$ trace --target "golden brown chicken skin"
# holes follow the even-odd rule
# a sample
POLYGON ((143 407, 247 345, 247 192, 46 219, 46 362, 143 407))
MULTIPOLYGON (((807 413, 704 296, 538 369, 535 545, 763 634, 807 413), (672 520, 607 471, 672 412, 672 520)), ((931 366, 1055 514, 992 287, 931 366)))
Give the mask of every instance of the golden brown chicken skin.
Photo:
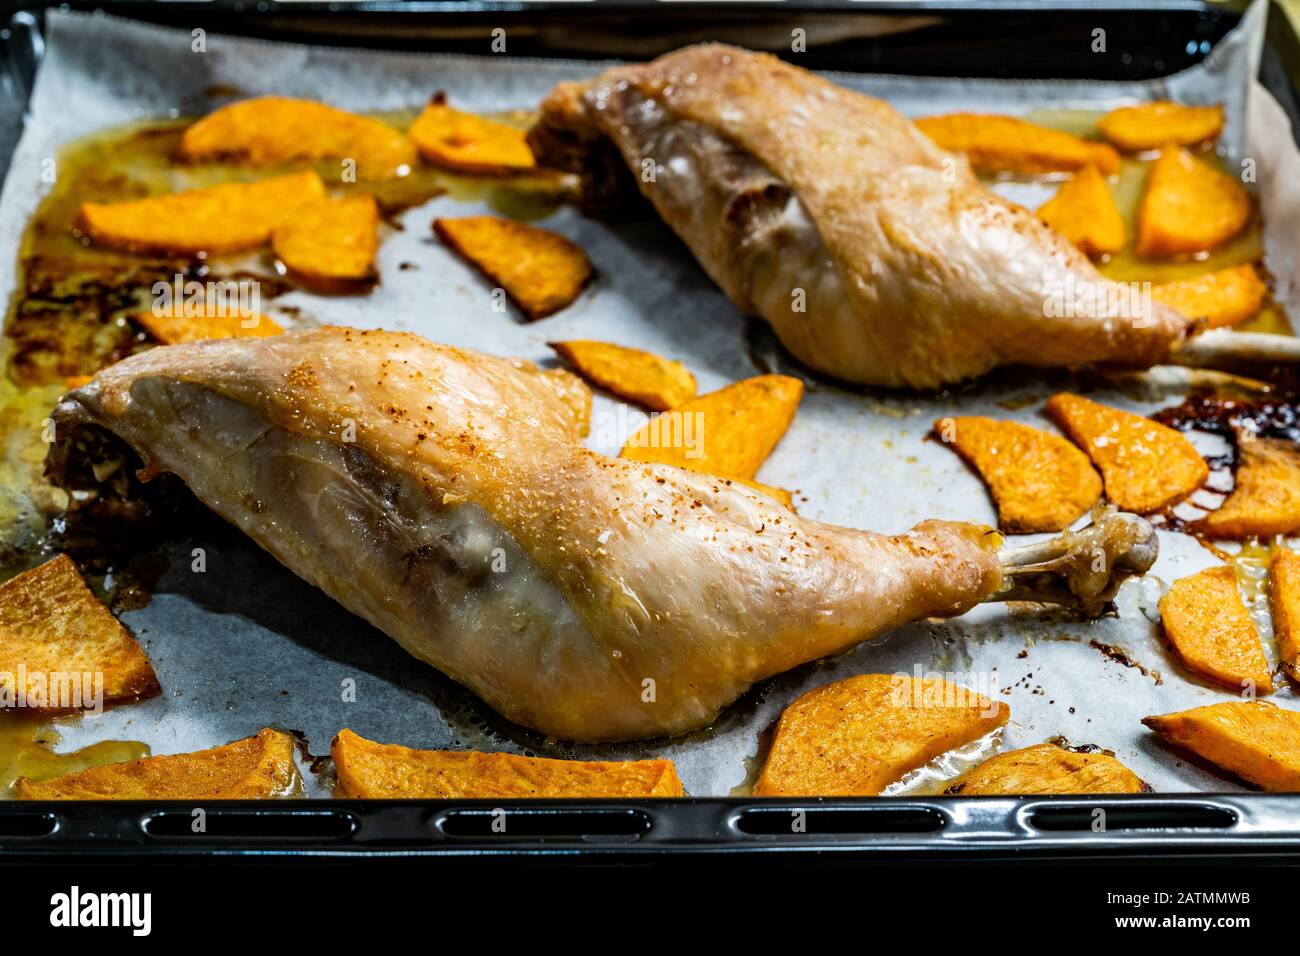
POLYGON ((1015 363, 1049 367, 1107 363, 1144 367, 1161 361, 1181 340, 1189 322, 1180 314, 1102 276, 1085 256, 1028 211, 999 197, 979 184, 965 160, 940 149, 887 103, 844 88, 771 56, 713 43, 685 48, 646 64, 613 68, 589 82, 561 84, 548 96, 530 140, 541 162, 585 173, 597 203, 614 200, 619 190, 611 169, 621 159, 633 183, 690 248, 704 269, 738 307, 769 322, 787 349, 812 368, 845 380, 874 385, 930 388, 980 375, 999 365, 1015 363))
POLYGON ((522 362, 433 344, 414 335, 326 328, 260 339, 230 339, 156 348, 118 363, 66 397, 56 410, 56 433, 62 443, 88 428, 108 429, 132 448, 150 471, 177 474, 202 502, 238 526, 293 571, 398 641, 409 652, 464 683, 511 720, 555 737, 583 740, 628 739, 675 734, 703 726, 754 682, 922 617, 960 613, 1002 586, 994 535, 974 525, 927 522, 898 537, 847 529, 802 518, 741 485, 667 466, 603 457, 582 446, 570 378, 522 362))

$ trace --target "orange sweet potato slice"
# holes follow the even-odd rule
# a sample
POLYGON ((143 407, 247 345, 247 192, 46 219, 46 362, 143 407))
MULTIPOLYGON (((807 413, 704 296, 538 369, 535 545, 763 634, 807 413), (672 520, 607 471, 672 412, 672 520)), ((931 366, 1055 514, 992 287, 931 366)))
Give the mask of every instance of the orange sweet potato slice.
POLYGON ((408 137, 388 124, 309 100, 269 96, 240 101, 221 108, 190 125, 182 135, 174 155, 181 162, 238 162, 253 166, 266 166, 301 160, 334 159, 355 159, 359 179, 384 180, 407 174, 416 161, 416 148, 408 137))
POLYGON ((1189 256, 1217 248, 1242 233, 1252 217, 1252 203, 1243 186, 1237 181, 1210 167, 1184 149, 1172 146, 1164 150, 1148 171, 1145 192, 1139 206, 1136 249, 1139 256, 1155 259, 1189 256))
POLYGON ((719 390, 691 400, 652 419, 628 439, 620 457, 647 462, 668 464, 694 471, 749 482, 773 450, 793 420, 803 393, 802 381, 783 375, 762 375, 736 382, 719 390))
POLYGON ((1097 131, 1112 145, 1125 152, 1136 152, 1158 149, 1170 143, 1179 146, 1197 146, 1215 140, 1222 131, 1226 119, 1222 106, 1194 106, 1165 101, 1157 101, 1113 110, 1097 122, 1097 131))
POLYGON ((1172 714, 1143 718, 1143 724, 1174 745, 1189 751, 1267 791, 1300 792, 1300 714, 1263 701, 1237 701, 1204 706, 1172 714))
POLYGON ((1011 116, 985 114, 955 113, 918 119, 916 126, 941 148, 965 154, 975 169, 982 172, 1006 172, 1032 174, 1078 171, 1093 165, 1108 176, 1119 170, 1119 156, 1108 144, 1089 141, 1068 133, 1045 127, 1011 116))
POLYGON ((664 411, 682 404, 696 395, 696 381, 689 369, 680 362, 664 358, 649 352, 603 342, 586 340, 549 343, 583 378, 619 397, 655 411, 664 411))
POLYGON ((1270 607, 1274 633, 1277 643, 1282 671, 1293 681, 1300 682, 1300 555, 1287 548, 1279 548, 1273 556, 1270 569, 1270 607))
POLYGON ((1237 692, 1249 687, 1259 694, 1270 694, 1273 689, 1268 662, 1263 652, 1258 634, 1238 590, 1234 569, 1219 565, 1176 581, 1158 604, 1164 633, 1178 655, 1189 669, 1237 692))
POLYGON ((156 696, 161 690, 154 670, 142 647, 95 597, 72 562, 63 554, 0 585, 0 699, 3 707, 20 705, 36 711, 55 713, 97 708, 95 693, 102 693, 102 705, 156 696), (19 674, 25 674, 25 688, 16 686, 19 674), (82 675, 91 675, 92 686, 86 687, 82 675))
POLYGON ((98 244, 134 252, 184 255, 215 254, 245 250, 267 243, 274 228, 302 207, 324 196, 324 184, 315 172, 301 172, 252 183, 230 184, 110 204, 84 203, 81 207, 81 226, 89 237, 98 244))
POLYGON ((342 291, 375 278, 374 258, 378 248, 379 213, 375 200, 366 193, 338 198, 331 198, 304 206, 274 229, 271 239, 273 251, 291 275, 311 287, 327 291, 342 291))
POLYGON ((1152 284, 1152 298, 1174 308, 1185 316, 1202 323, 1208 328, 1228 327, 1241 323, 1258 313, 1267 296, 1268 288, 1253 264, 1244 264, 1190 278, 1152 284))
POLYGON ((504 175, 535 169, 535 159, 526 141, 525 131, 472 114, 455 110, 436 97, 413 123, 407 132, 427 162, 455 172, 483 175, 504 175))
POLYGON ((1061 187, 1053 198, 1039 208, 1037 215, 1086 254, 1092 257, 1117 253, 1124 248, 1125 224, 1107 184, 1095 167, 1089 166, 1077 173, 1061 187))
POLYGON ((133 320, 147 331, 151 337, 161 344, 174 344, 211 339, 243 337, 265 337, 282 333, 284 329, 271 318, 259 313, 239 314, 206 307, 197 314, 191 316, 182 306, 171 309, 137 313, 132 316, 133 320))
POLYGON ((1140 793, 1151 790, 1144 782, 1112 755, 1098 750, 1067 749, 1052 742, 997 754, 953 780, 944 790, 944 794, 969 796, 982 795, 1018 795, 1140 793))
POLYGON ((685 795, 673 762, 664 759, 612 762, 548 759, 501 753, 421 750, 369 741, 344 728, 336 737, 331 748, 337 775, 335 795, 341 798, 366 799, 415 799, 677 797, 685 795))
POLYGON ((1236 472, 1236 486, 1222 505, 1196 523, 1195 530, 1214 538, 1237 540, 1253 537, 1263 538, 1292 533, 1300 529, 1300 451, 1289 441, 1265 438, 1248 439, 1243 435, 1237 440, 1240 458, 1236 472))
POLYGON ((1101 472, 1107 497, 1121 509, 1144 514, 1159 510, 1179 501, 1200 487, 1209 475, 1208 464, 1181 433, 1144 417, 1103 405, 1070 393, 1061 393, 1048 400, 1045 409, 1056 424, 1086 452, 1101 472))
POLYGON ((108 764, 42 781, 20 778, 15 785, 15 796, 24 800, 190 800, 267 799, 291 795, 301 782, 294 760, 294 740, 288 734, 268 728, 249 738, 209 750, 192 753, 151 757, 122 763, 108 764))
POLYGON ((1062 530, 1093 506, 1101 495, 1102 482, 1085 454, 1065 439, 1019 423, 980 417, 943 418, 935 423, 935 433, 975 469, 988 486, 998 508, 1000 530, 1010 533, 1052 532, 1062 530))
POLYGON ((580 247, 565 237, 531 225, 491 216, 478 216, 452 219, 437 218, 432 225, 439 238, 493 282, 498 284, 529 320, 541 319, 569 306, 590 280, 593 273, 588 258, 580 247))
POLYGON ((1010 714, 1005 705, 938 678, 916 678, 904 675, 868 674, 826 685, 803 695, 783 711, 769 752, 754 791, 759 796, 851 796, 879 794, 885 787, 942 753, 975 740, 1004 725, 1010 714))

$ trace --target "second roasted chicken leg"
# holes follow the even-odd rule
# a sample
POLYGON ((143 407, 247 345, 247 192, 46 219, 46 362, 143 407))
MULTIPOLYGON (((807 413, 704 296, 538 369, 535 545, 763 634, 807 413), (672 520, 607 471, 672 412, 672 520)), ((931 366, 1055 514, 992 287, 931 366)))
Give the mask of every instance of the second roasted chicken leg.
POLYGON ((979 375, 999 365, 1015 363, 1046 367, 1109 363, 1143 367, 1162 361, 1181 342, 1189 320, 1134 288, 1106 280, 1082 253, 1029 212, 980 185, 965 160, 942 150, 885 102, 851 91, 769 55, 712 44, 685 48, 646 64, 613 68, 591 81, 559 85, 546 100, 529 140, 540 161, 585 174, 588 197, 599 205, 637 187, 690 248, 702 266, 741 310, 769 321, 784 345, 810 368, 862 384, 931 388, 979 375))
MULTIPOLYGON (((512 720, 555 737, 580 740, 629 739, 674 734, 704 725, 755 682, 922 617, 957 614, 997 594, 1026 598, 1040 579, 1070 565, 1068 546, 999 558, 996 533, 974 525, 928 521, 897 537, 853 530, 804 519, 748 489, 711 476, 599 455, 582 446, 573 379, 520 362, 433 344, 410 334, 324 329, 156 348, 113 365, 59 403, 49 467, 56 481, 90 495, 93 476, 113 469, 84 467, 77 457, 102 453, 107 430, 143 461, 144 473, 174 472, 209 507, 231 521, 292 570, 400 642, 409 652, 459 680, 512 720)), ((1094 580, 1072 590, 1092 600, 1105 593, 1093 552, 1107 557, 1102 567, 1142 571, 1149 562, 1150 527, 1106 517, 1102 535, 1085 536, 1094 580)))

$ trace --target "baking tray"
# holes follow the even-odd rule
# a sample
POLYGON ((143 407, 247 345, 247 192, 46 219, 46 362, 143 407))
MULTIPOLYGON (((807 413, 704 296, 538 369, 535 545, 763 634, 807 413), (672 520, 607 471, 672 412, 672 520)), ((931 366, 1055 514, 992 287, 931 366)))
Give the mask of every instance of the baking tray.
MULTIPOLYGON (((1300 795, 1191 793, 1099 798, 971 798, 919 797, 783 800, 738 798, 626 801, 486 801, 368 802, 309 800, 207 805, 205 833, 192 833, 190 805, 117 803, 49 804, 0 802, 0 859, 6 860, 181 859, 255 855, 291 859, 400 856, 450 860, 511 858, 634 861, 695 853, 719 860, 823 854, 839 859, 912 857, 958 859, 1204 858, 1223 859, 1300 854, 1300 795), (1095 830, 1098 809, 1105 812, 1105 831, 1095 830)), ((780 50, 794 22, 809 29, 808 65, 819 69, 1010 78, 1142 79, 1167 75, 1198 63, 1241 17, 1241 7, 1203 3, 952 3, 650 4, 619 0, 573 8, 547 4, 417 3, 73 3, 60 6, 241 35, 341 45, 453 52, 480 49, 486 25, 506 25, 517 38, 511 55, 647 58, 692 40, 711 38, 780 50), (1079 51, 1078 30, 1101 26, 1114 38, 1141 39, 1139 56, 1098 58, 1079 51)), ((8 26, 0 36, 0 170, 6 166, 22 127, 22 114, 42 52, 42 8, 8 3, 8 26)), ((1300 43, 1281 9, 1272 9, 1260 78, 1300 130, 1297 96, 1300 43)))

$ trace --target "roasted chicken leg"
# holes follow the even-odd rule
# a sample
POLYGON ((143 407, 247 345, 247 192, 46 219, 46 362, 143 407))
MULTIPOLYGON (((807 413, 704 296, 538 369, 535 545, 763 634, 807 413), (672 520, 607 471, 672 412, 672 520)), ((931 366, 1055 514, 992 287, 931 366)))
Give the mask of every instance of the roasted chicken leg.
POLYGON ((754 682, 921 617, 956 614, 1002 593, 1023 597, 1041 579, 1055 577, 1086 602, 1105 597, 1108 574, 1095 574, 1099 547, 1117 575, 1145 569, 1154 553, 1151 529, 1131 516, 1106 515, 1076 546, 1037 547, 1003 562, 992 531, 975 525, 929 522, 893 537, 805 520, 741 485, 668 466, 605 458, 580 444, 583 407, 566 372, 543 372, 530 364, 433 344, 414 335, 329 328, 258 339, 231 339, 155 348, 108 368, 58 404, 48 472, 83 502, 94 496, 93 477, 114 469, 79 466, 77 456, 103 452, 107 431, 143 462, 142 474, 174 473, 208 506, 231 521, 292 570, 398 641, 407 650, 468 686, 510 719, 554 737, 582 740, 630 739, 673 734, 701 727, 754 682))
POLYGON ((1189 321, 1131 288, 1105 280, 1084 255, 1032 214, 980 186, 965 160, 941 150, 885 102, 847 90, 771 56, 720 45, 700 45, 670 53, 648 64, 613 68, 590 82, 561 84, 547 97, 529 140, 541 162, 585 174, 588 199, 607 205, 635 183, 737 307, 770 322, 783 344, 809 367, 845 380, 874 385, 930 388, 979 375, 999 365, 1074 366, 1102 362, 1144 367, 1160 361, 1181 341, 1189 321))

